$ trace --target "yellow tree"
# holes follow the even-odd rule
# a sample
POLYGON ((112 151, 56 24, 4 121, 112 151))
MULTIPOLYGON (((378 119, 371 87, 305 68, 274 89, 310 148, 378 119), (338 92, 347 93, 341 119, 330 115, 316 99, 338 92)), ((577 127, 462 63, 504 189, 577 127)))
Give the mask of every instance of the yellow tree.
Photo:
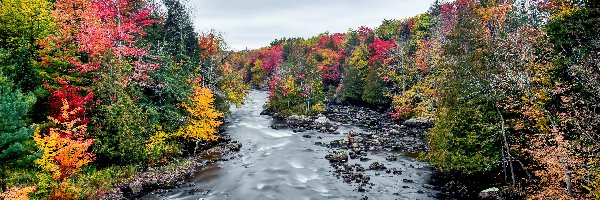
POLYGON ((33 45, 35 38, 38 38, 44 35, 51 23, 51 18, 50 17, 51 13, 50 9, 53 4, 47 0, 2 0, 0 3, 0 27, 0 44, 5 45, 11 48, 17 48, 24 45, 33 45), (27 42, 29 44, 22 44, 23 41, 27 42))
POLYGON ((198 86, 194 86, 194 91, 190 97, 190 104, 184 102, 182 105, 189 114, 188 124, 180 128, 175 135, 188 139, 201 139, 211 141, 218 139, 217 132, 217 128, 223 123, 219 119, 223 117, 223 114, 215 109, 213 94, 209 89, 198 86))

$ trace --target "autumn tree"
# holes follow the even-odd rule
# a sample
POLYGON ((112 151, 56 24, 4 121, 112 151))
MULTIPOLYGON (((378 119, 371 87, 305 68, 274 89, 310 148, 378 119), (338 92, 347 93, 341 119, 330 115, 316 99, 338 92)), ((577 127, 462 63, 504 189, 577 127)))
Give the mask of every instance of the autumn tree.
MULTIPOLYGON (((244 82, 243 73, 232 69, 233 66, 228 62, 228 57, 232 55, 227 50, 227 45, 221 35, 214 31, 203 33, 198 42, 201 49, 201 63, 195 75, 197 77, 202 77, 200 84, 205 87, 214 92, 215 101, 215 105, 217 109, 223 112, 228 112, 231 104, 240 105, 243 103, 243 97, 248 91, 247 85, 244 82)), ((277 47, 272 47, 264 53, 265 60, 264 64, 257 59, 255 68, 260 68, 261 72, 270 72, 275 66, 280 64, 281 54, 281 49, 277 47)), ((255 78, 261 77, 264 78, 264 76, 256 76, 255 78)))
POLYGON ((189 140, 203 140, 210 141, 218 139, 217 133, 217 129, 222 123, 219 119, 223 117, 223 114, 215 109, 213 95, 209 89, 198 86, 194 86, 194 91, 190 97, 190 103, 183 103, 182 105, 189 114, 187 124, 179 129, 176 134, 176 135, 189 140))
POLYGON ((47 35, 52 26, 51 19, 51 10, 52 2, 45 0, 34 0, 28 1, 14 0, 0 1, 1 12, 0 10, 0 61, 2 72, 7 78, 11 79, 15 86, 26 92, 33 91, 41 85, 37 64, 35 60, 37 56, 37 51, 39 47, 35 40, 43 38, 47 35))
POLYGON ((33 137, 38 147, 43 153, 41 157, 35 161, 43 169, 51 172, 55 180, 61 180, 70 176, 77 172, 85 165, 94 160, 94 154, 87 150, 93 144, 94 140, 90 138, 87 128, 89 121, 84 114, 92 107, 93 94, 89 89, 85 95, 80 94, 82 89, 78 87, 70 86, 66 81, 61 81, 62 86, 60 89, 52 90, 51 106, 60 106, 58 110, 52 110, 48 118, 51 124, 46 134, 44 130, 37 129, 33 137))
POLYGON ((440 100, 435 118, 435 125, 428 136, 428 140, 431 150, 428 154, 429 159, 433 165, 445 170, 455 171, 467 174, 472 174, 486 172, 497 167, 500 160, 500 150, 496 143, 499 129, 494 96, 489 93, 489 78, 491 70, 490 66, 485 63, 489 49, 482 46, 483 42, 481 39, 482 27, 476 20, 475 8, 476 4, 472 1, 466 0, 453 3, 457 11, 457 21, 450 29, 445 54, 447 60, 443 65, 443 80, 440 84, 440 100))
POLYGON ((386 85, 389 76, 385 74, 382 74, 382 67, 389 64, 391 62, 391 58, 390 53, 391 49, 395 47, 395 41, 386 41, 379 38, 375 38, 374 42, 369 46, 370 50, 369 67, 368 67, 365 81, 365 85, 362 96, 362 100, 367 103, 371 105, 380 106, 384 106, 390 103, 389 93, 386 85))
POLYGON ((557 67, 550 73, 552 79, 558 82, 556 88, 553 93, 551 102, 555 103, 549 110, 556 117, 552 132, 554 144, 542 143, 541 148, 550 148, 555 151, 545 155, 543 150, 538 152, 544 161, 552 160, 548 164, 548 171, 540 175, 547 181, 543 183, 544 190, 536 193, 539 197, 546 191, 551 191, 559 197, 576 197, 584 191, 591 193, 592 198, 599 198, 600 178, 598 174, 600 167, 598 158, 594 156, 599 152, 597 146, 599 139, 598 135, 600 120, 597 110, 600 100, 598 95, 600 90, 599 51, 598 45, 599 41, 600 5, 595 1, 549 1, 547 5, 551 14, 549 24, 544 28, 548 36, 548 41, 552 46, 553 64, 557 67))
POLYGON ((364 90, 365 80, 366 71, 368 66, 368 51, 365 45, 359 45, 353 52, 350 57, 346 59, 346 63, 345 67, 344 74, 341 85, 341 99, 344 101, 358 103, 362 101, 362 95, 364 90))

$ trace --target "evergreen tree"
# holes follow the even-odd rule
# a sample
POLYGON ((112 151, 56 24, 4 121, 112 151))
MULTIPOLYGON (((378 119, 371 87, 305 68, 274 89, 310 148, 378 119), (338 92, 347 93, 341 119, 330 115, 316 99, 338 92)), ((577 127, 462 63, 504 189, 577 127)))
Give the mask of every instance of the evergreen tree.
POLYGON ((7 171, 19 167, 32 163, 35 157, 29 153, 34 149, 32 137, 34 129, 27 124, 25 116, 31 107, 35 102, 35 97, 30 94, 23 94, 18 90, 14 90, 12 84, 4 77, 0 75, 0 115, 2 116, 0 119, 0 164, 0 182, 2 186, 2 191, 7 191, 7 171))

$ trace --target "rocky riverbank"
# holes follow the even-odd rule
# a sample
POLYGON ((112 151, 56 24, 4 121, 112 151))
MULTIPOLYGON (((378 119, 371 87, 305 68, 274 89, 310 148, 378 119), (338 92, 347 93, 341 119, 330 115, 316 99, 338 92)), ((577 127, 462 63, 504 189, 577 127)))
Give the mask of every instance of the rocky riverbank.
POLYGON ((325 113, 317 116, 299 116, 295 115, 286 117, 279 116, 278 114, 264 111, 260 114, 270 115, 283 121, 285 123, 277 123, 270 126, 274 129, 290 128, 295 132, 300 132, 315 131, 332 134, 346 134, 347 138, 343 141, 334 141, 329 144, 322 144, 332 148, 342 148, 357 153, 368 151, 383 150, 405 152, 424 152, 428 150, 426 143, 426 131, 434 125, 428 120, 415 120, 400 122, 392 120, 389 114, 375 111, 368 108, 345 105, 328 105, 325 113), (337 131, 340 125, 351 125, 363 127, 367 130, 363 132, 355 132, 341 133, 337 131))
MULTIPOLYGON (((370 181, 375 177, 384 177, 400 179, 402 183, 413 183, 413 179, 402 174, 406 168, 414 168, 420 166, 398 166, 396 162, 399 156, 415 156, 428 151, 426 136, 427 132, 434 124, 429 120, 420 119, 401 122, 393 120, 389 113, 372 110, 368 108, 349 105, 342 105, 330 104, 322 115, 314 116, 293 116, 283 117, 265 110, 260 114, 269 115, 282 121, 271 126, 274 130, 288 128, 296 132, 303 132, 305 138, 317 137, 315 145, 327 147, 330 153, 324 157, 329 161, 332 168, 331 172, 341 180, 346 183, 356 186, 356 191, 361 193, 378 187, 370 181), (321 141, 321 136, 315 136, 314 132, 330 134, 340 134, 341 138, 331 141, 321 141), (362 127, 364 131, 353 131, 339 132, 337 127, 349 125, 362 127), (384 152, 385 159, 374 159, 372 155, 383 155, 379 152, 384 152)), ((434 198, 483 199, 505 199, 512 196, 509 188, 499 188, 491 187, 495 180, 480 180, 476 177, 464 177, 453 174, 436 171, 431 177, 431 181, 427 183, 421 183, 423 188, 443 192, 434 198)), ((398 186, 408 190, 410 186, 398 186)), ((424 193, 419 188, 416 193, 424 193)), ((365 195, 362 199, 369 199, 365 195)))
MULTIPOLYGON (((372 176, 383 176, 382 173, 388 176, 401 175, 403 170, 399 168, 386 166, 387 162, 396 161, 398 156, 408 153, 416 154, 427 151, 425 136, 427 130, 432 126, 432 122, 422 121, 397 122, 391 119, 389 114, 375 111, 368 108, 346 105, 328 105, 325 113, 317 116, 293 116, 283 117, 268 111, 264 111, 260 114, 270 115, 281 120, 283 123, 275 123, 270 127, 277 129, 289 128, 296 132, 305 132, 304 138, 312 138, 315 132, 330 134, 340 134, 341 138, 327 142, 318 141, 322 137, 317 135, 317 141, 313 144, 327 147, 330 153, 324 157, 329 161, 332 168, 331 172, 345 183, 356 185, 355 191, 364 192, 377 187, 371 182, 372 176), (338 132, 340 126, 360 126, 366 131, 358 131, 338 132), (372 157, 373 152, 389 152, 384 161, 374 161, 372 157)), ((402 176, 405 183, 413 183, 412 179, 402 176)), ((424 193, 421 189, 416 193, 424 193)), ((369 199, 366 195, 361 199, 369 199)), ((426 185, 431 188, 436 186, 426 185)))
POLYGON ((114 189, 106 193, 101 199, 132 199, 147 194, 165 193, 184 184, 189 178, 193 176, 196 171, 209 164, 221 160, 228 155, 241 149, 242 145, 240 142, 232 141, 228 135, 222 135, 220 139, 212 143, 207 145, 208 147, 196 154, 188 157, 175 159, 168 164, 163 166, 147 168, 149 169, 138 173, 127 181, 116 184, 114 189))

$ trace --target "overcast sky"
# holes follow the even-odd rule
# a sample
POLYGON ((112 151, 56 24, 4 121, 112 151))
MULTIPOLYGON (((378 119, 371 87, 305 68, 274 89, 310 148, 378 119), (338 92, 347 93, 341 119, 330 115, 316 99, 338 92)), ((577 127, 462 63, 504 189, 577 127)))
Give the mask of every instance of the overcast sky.
POLYGON ((400 19, 410 17, 426 11, 435 0, 189 0, 188 5, 191 9, 191 16, 197 31, 204 31, 215 29, 223 34, 230 47, 236 50, 251 49, 267 46, 272 40, 284 37, 310 37, 326 31, 332 33, 345 32, 350 28, 356 28, 363 25, 373 28, 379 25, 383 19, 400 19))

